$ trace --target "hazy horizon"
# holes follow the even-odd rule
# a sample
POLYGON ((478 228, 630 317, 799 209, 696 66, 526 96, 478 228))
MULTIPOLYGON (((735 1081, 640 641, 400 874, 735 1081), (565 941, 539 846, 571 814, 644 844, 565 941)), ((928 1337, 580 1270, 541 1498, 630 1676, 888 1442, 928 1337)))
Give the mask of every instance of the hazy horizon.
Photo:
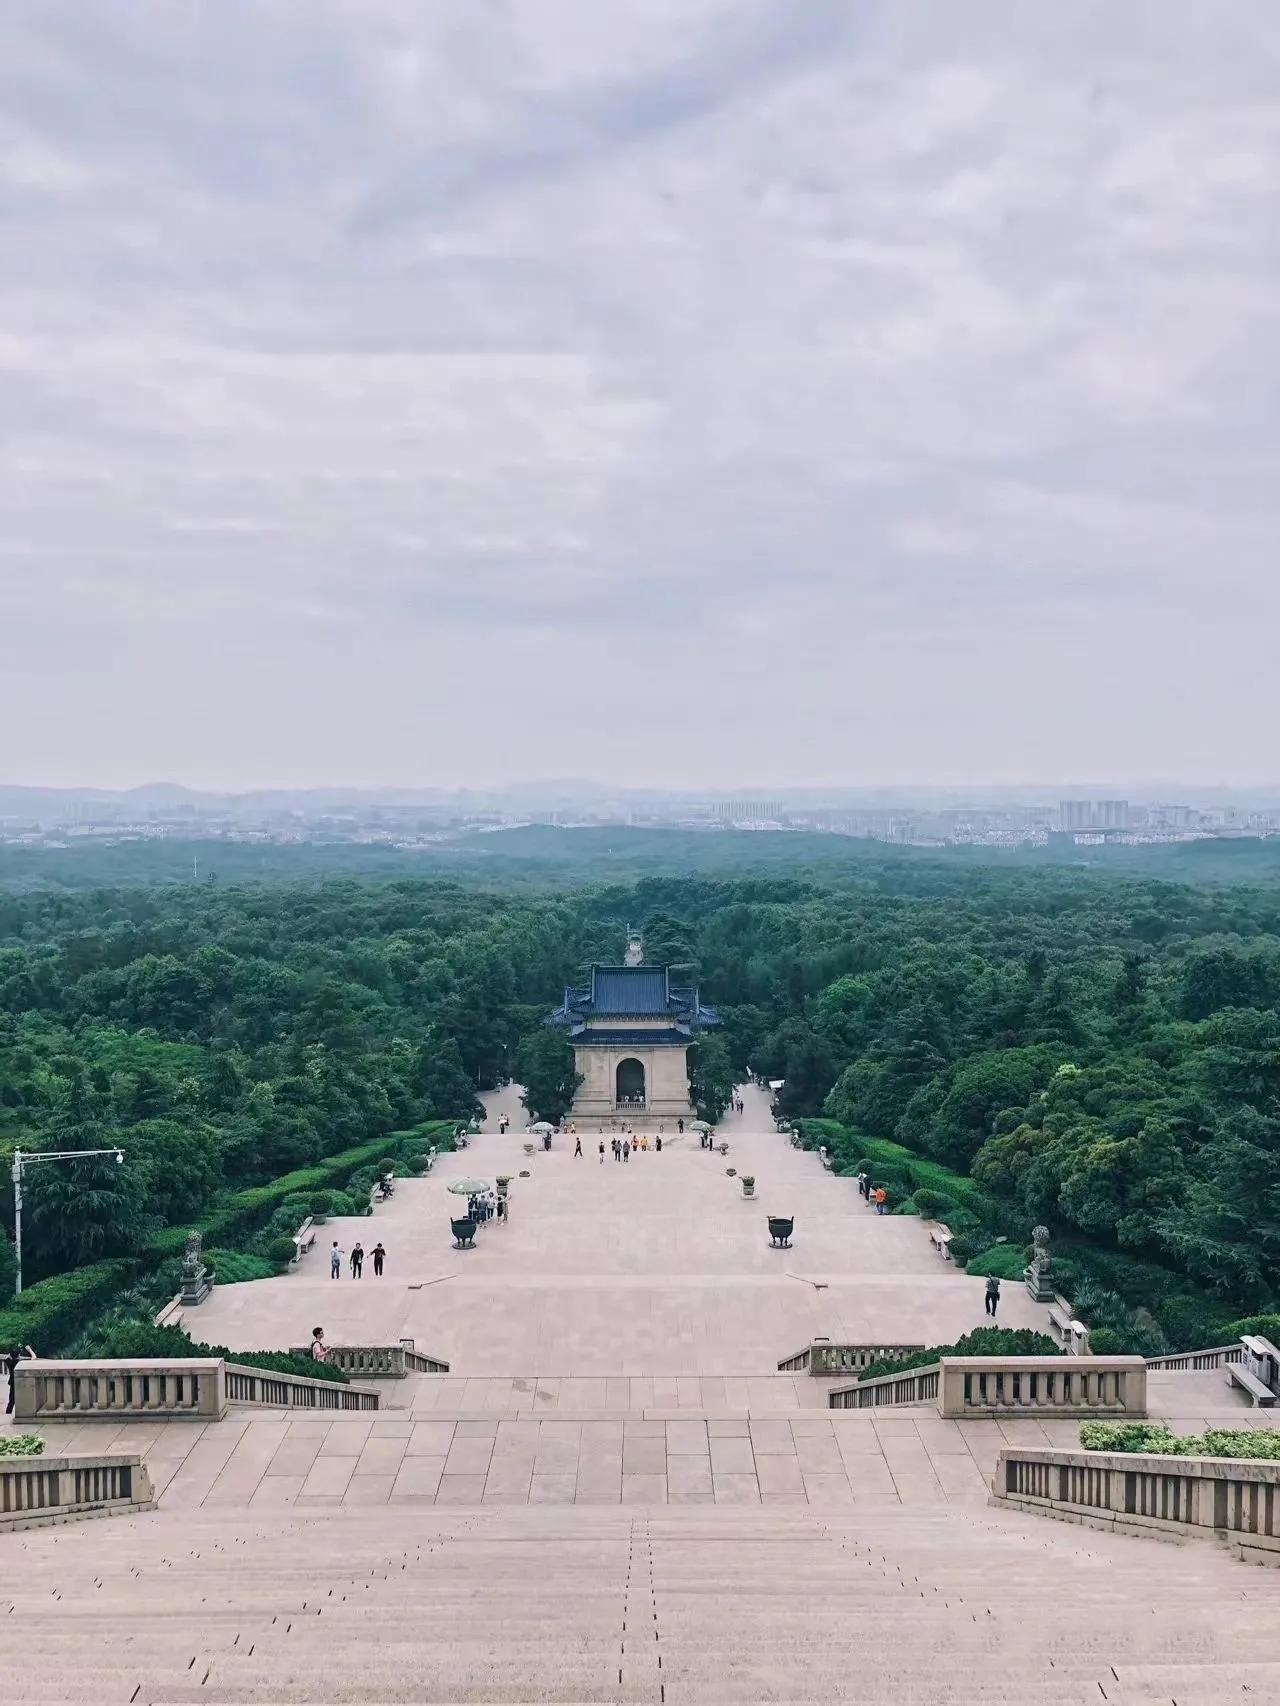
POLYGON ((1222 15, 1190 0, 1148 8, 1018 6, 1013 0, 798 8, 781 0, 508 0, 422 9, 403 0, 325 0, 295 8, 52 0, 0 16, 0 427, 0 776, 13 785, 122 789, 172 777, 204 791, 505 787, 581 769, 612 789, 1012 789, 1032 775, 1215 776, 1205 787, 1252 789, 1274 768, 1280 224, 1280 11, 1250 0, 1222 15))

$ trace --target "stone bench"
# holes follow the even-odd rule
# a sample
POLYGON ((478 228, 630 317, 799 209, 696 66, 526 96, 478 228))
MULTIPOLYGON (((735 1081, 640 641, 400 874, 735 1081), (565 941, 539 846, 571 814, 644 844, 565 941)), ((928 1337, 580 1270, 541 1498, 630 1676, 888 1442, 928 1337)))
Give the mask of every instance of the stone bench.
POLYGON ((1246 1368, 1239 1364, 1228 1364, 1227 1369, 1229 1382, 1242 1388, 1250 1398, 1254 1407, 1269 1407, 1275 1405, 1277 1397, 1265 1384, 1246 1368))
POLYGON ((925 1222, 925 1227, 931 1244, 944 1260, 950 1261, 950 1245, 953 1235, 950 1229, 944 1223, 936 1222, 925 1222))
POLYGON ((300 1226, 298 1232, 294 1235, 295 1253, 293 1260, 295 1264, 301 1261, 302 1256, 312 1249, 316 1239, 316 1227, 313 1220, 309 1218, 300 1226))

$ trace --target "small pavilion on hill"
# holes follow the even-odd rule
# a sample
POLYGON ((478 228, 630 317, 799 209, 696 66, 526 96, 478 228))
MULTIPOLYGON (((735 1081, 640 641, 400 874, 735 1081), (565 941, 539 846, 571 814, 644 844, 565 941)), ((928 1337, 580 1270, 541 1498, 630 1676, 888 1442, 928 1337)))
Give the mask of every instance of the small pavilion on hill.
POLYGON ((550 1015, 548 1023, 567 1029, 581 1083, 569 1117, 611 1124, 637 1120, 658 1124, 692 1114, 687 1054, 699 1031, 719 1024, 716 1010, 701 1003, 696 983, 679 984, 673 980, 671 968, 630 964, 592 967, 589 984, 581 988, 565 987, 563 1004, 550 1015))

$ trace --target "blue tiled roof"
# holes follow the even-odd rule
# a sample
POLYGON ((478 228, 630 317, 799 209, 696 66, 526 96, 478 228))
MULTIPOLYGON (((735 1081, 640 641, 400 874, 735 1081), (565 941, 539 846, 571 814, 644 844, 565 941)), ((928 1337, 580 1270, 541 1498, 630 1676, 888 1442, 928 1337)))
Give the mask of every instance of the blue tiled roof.
POLYGON ((719 1025, 720 1020, 715 1010, 700 1004, 697 987, 673 985, 668 967, 592 966, 591 983, 583 988, 565 987, 563 1005, 547 1017, 546 1024, 577 1027, 586 1019, 603 1017, 616 1018, 665 1017, 678 1027, 719 1025))
POLYGON ((670 998, 667 973, 663 968, 639 967, 593 967, 590 997, 583 1005, 596 1014, 659 1015, 668 1012, 674 1004, 670 998))

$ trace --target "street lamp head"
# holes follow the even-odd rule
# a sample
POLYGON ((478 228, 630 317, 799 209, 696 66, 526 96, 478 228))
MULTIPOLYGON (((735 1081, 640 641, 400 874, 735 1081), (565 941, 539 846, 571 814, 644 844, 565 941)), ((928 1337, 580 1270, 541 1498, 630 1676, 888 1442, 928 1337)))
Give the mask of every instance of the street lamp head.
POLYGON ((124 1156, 122 1150, 118 1149, 117 1148, 115 1157, 117 1164, 123 1164, 124 1156))

